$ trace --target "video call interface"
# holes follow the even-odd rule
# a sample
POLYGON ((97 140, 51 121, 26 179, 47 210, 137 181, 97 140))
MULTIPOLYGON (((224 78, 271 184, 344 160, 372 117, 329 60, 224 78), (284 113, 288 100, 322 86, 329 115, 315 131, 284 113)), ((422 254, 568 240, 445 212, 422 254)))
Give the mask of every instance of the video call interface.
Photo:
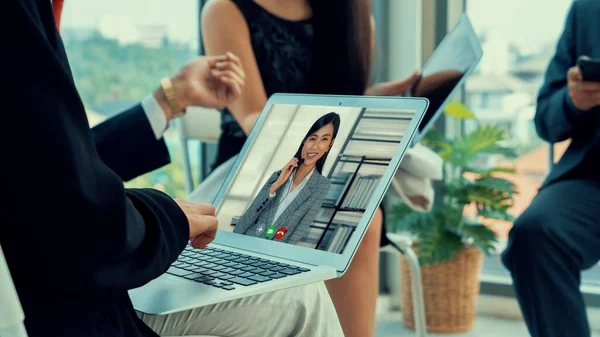
POLYGON ((262 239, 297 245, 342 254, 363 216, 385 171, 396 152, 415 112, 411 110, 375 109, 338 106, 290 105, 273 105, 250 146, 230 184, 224 194, 217 213, 221 230, 262 239))

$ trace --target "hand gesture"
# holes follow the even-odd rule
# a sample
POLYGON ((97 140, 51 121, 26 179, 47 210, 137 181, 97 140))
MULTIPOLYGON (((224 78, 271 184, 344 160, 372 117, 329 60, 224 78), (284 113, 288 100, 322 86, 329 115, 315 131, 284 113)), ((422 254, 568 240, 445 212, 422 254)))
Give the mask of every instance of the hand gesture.
POLYGON ((193 106, 200 106, 219 109, 223 108, 238 98, 242 91, 245 80, 245 74, 242 67, 240 59, 232 53, 226 53, 225 55, 217 56, 202 56, 198 57, 186 64, 172 80, 177 99, 182 107, 193 106))
POLYGON ((282 186, 286 183, 295 168, 297 168, 299 164, 298 158, 294 157, 283 167, 281 173, 280 173, 278 178, 271 186, 270 193, 274 193, 282 186))

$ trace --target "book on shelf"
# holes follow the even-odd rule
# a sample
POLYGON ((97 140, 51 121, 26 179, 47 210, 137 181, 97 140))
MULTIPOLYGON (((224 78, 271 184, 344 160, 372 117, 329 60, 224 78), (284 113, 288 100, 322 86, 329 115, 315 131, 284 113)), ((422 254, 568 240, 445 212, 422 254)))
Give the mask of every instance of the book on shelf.
POLYGON ((345 209, 365 210, 378 184, 381 177, 376 175, 363 175, 357 174, 353 183, 341 207, 345 209))
POLYGON ((354 232, 355 228, 354 226, 345 224, 336 224, 336 227, 326 250, 330 252, 341 253, 345 247, 352 233, 354 232))
POLYGON ((344 229, 341 225, 337 225, 332 235, 327 248, 327 251, 331 252, 335 252, 335 248, 340 239, 341 236, 344 229))
POLYGON ((350 179, 352 174, 348 172, 338 173, 335 177, 330 178, 332 182, 328 193, 325 199, 325 204, 337 206, 340 205, 341 199, 345 191, 350 183, 350 179))

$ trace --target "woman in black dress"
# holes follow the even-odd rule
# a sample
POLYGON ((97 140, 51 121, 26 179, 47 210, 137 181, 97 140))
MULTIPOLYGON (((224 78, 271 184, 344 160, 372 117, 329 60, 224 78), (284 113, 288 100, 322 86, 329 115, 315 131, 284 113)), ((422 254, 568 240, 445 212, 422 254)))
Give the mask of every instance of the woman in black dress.
MULTIPOLYGON (((358 95, 400 95, 405 92, 416 78, 416 74, 403 81, 385 83, 369 87, 370 73, 374 51, 374 25, 371 14, 371 2, 367 0, 214 0, 206 5, 202 14, 202 36, 207 56, 230 51, 239 56, 244 67, 246 84, 242 95, 222 112, 222 132, 214 168, 239 153, 260 112, 271 94, 278 92, 296 93, 358 95)), ((383 211, 376 213, 346 274, 341 278, 326 282, 346 336, 373 336, 378 285, 379 252, 383 219, 383 211)))

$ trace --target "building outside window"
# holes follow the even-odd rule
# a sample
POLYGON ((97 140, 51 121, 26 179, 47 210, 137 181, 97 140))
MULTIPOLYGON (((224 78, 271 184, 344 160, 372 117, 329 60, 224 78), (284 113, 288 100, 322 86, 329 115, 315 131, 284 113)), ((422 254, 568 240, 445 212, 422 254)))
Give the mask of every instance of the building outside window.
MULTIPOLYGON (((67 1, 64 6, 61 23, 61 33, 69 59, 76 85, 83 101, 91 125, 95 125, 114 114, 125 110, 153 92, 158 86, 162 77, 173 75, 184 63, 198 54, 199 10, 199 0, 179 0, 172 2, 153 0, 106 0, 104 1, 67 1)), ((127 183, 131 187, 154 187, 162 190, 175 197, 184 197, 181 153, 174 129, 170 128, 164 136, 170 149, 172 160, 171 164, 127 183)))

